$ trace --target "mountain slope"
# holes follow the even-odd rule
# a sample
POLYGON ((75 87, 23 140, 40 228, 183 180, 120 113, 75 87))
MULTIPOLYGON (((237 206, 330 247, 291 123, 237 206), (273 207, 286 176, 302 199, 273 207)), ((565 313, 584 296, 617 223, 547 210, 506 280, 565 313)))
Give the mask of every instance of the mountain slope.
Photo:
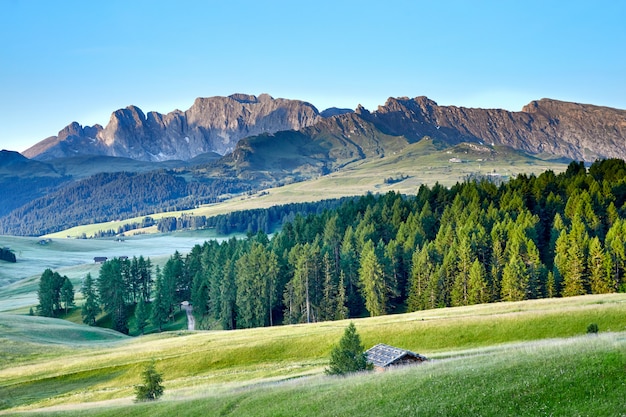
POLYGON ((188 160, 207 152, 223 154, 231 151, 240 139, 261 133, 303 128, 316 122, 321 117, 316 108, 310 104, 299 100, 275 99, 265 93, 258 97, 251 95, 236 94, 226 97, 198 98, 186 112, 176 110, 164 115, 157 112, 144 113, 136 105, 115 111, 106 127, 98 125, 82 127, 76 121, 65 128, 56 136, 50 137, 23 152, 26 157, 43 160, 81 155, 103 155, 125 157, 143 161, 188 160))

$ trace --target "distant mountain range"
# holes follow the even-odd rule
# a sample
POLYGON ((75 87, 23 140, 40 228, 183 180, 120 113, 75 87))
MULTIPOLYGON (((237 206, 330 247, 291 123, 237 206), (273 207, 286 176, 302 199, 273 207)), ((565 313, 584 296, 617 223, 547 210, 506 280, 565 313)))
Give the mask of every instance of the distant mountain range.
POLYGON ((40 234, 87 222, 104 221, 169 208, 182 208, 203 202, 214 201, 241 191, 258 189, 288 182, 301 181, 340 170, 354 162, 394 154, 427 137, 442 148, 468 143, 489 147, 502 146, 542 157, 589 161, 626 156, 626 110, 543 99, 531 102, 518 113, 495 109, 478 109, 439 105, 426 97, 389 99, 374 112, 360 106, 355 110, 332 108, 320 112, 311 104, 297 100, 275 99, 265 94, 258 96, 237 94, 227 97, 198 98, 186 112, 176 110, 165 115, 154 112, 144 113, 134 105, 114 112, 107 126, 84 127, 74 123, 25 151, 24 156, 3 150, 0 158, 0 234, 40 234), (96 209, 90 195, 106 198, 103 189, 115 189, 115 199, 96 209), (147 182, 156 179, 176 185, 176 192, 167 192, 161 187, 146 187, 147 182), (120 204, 125 199, 134 203, 128 205, 120 204))
MULTIPOLYGON (((190 108, 184 112, 177 110, 164 115, 156 112, 143 113, 137 106, 131 106, 113 112, 107 126, 82 126, 75 122, 23 152, 24 156, 39 161, 86 155, 101 155, 129 158, 142 161, 188 160, 208 152, 224 155, 232 152, 241 138, 292 130, 300 130, 321 123, 327 118, 337 118, 338 123, 353 118, 349 109, 330 108, 320 113, 313 105, 299 100, 275 99, 265 93, 259 96, 235 94, 227 97, 198 98, 190 108)), ((393 136, 404 136, 411 142, 427 136, 452 144, 466 141, 508 146, 535 154, 547 154, 579 160, 592 161, 599 158, 626 156, 626 110, 545 99, 534 101, 524 107, 520 113, 496 109, 479 109, 450 106, 441 106, 425 97, 410 98, 390 98, 375 111, 371 112, 359 106, 355 113, 360 119, 372 123, 380 132, 393 136)))

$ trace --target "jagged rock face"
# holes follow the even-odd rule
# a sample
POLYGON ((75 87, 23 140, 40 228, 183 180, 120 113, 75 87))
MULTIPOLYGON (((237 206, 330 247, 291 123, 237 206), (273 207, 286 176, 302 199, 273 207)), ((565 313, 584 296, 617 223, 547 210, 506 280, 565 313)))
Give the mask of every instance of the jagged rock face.
POLYGON ((534 101, 523 108, 521 112, 513 112, 497 109, 480 109, 449 106, 441 106, 425 97, 418 97, 414 99, 402 98, 391 98, 382 106, 372 113, 360 108, 356 112, 366 120, 370 120, 386 133, 394 135, 404 135, 411 140, 417 140, 424 136, 436 137, 451 144, 463 142, 483 142, 488 144, 505 145, 531 153, 538 154, 544 153, 579 160, 593 161, 599 158, 624 158, 626 154, 626 111, 617 109, 545 99, 534 101))
POLYGON ((312 104, 297 100, 275 99, 265 93, 259 96, 236 94, 227 97, 198 98, 189 110, 183 112, 177 110, 164 115, 156 112, 149 112, 146 116, 136 105, 114 111, 105 129, 98 125, 91 127, 83 127, 74 122, 54 136, 39 143, 24 152, 25 156, 41 160, 78 155, 103 155, 125 157, 147 161, 159 161, 177 159, 188 160, 203 153, 216 152, 223 155, 233 150, 239 140, 248 136, 287 130, 297 130, 313 124, 322 117, 312 104))

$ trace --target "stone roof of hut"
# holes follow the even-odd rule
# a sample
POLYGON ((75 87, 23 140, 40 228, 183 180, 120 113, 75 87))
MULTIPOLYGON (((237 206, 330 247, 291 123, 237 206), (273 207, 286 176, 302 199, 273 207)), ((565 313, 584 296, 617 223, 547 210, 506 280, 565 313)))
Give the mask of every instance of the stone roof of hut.
POLYGON ((423 356, 413 352, 384 344, 378 344, 364 352, 366 353, 367 361, 377 367, 386 367, 401 359, 411 358, 421 362, 427 360, 427 358, 423 356))

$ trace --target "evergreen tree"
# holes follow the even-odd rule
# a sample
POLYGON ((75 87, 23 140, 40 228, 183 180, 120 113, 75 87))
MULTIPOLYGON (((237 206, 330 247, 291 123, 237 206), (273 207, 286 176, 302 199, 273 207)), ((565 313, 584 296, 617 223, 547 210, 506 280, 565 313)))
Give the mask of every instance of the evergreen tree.
POLYGON ((163 280, 164 284, 163 289, 172 293, 167 295, 172 297, 172 305, 184 301, 191 299, 191 277, 188 277, 185 271, 185 264, 180 253, 176 251, 167 261, 162 270, 163 280))
POLYGON ((568 246, 566 254, 567 261, 561 274, 563 277, 563 288, 562 295, 566 297, 586 294, 587 278, 586 264, 588 244, 589 238, 580 217, 576 216, 572 223, 572 228, 568 236, 568 246))
POLYGON ((274 306, 277 301, 276 290, 276 283, 278 272, 278 264, 276 255, 259 242, 252 242, 249 252, 242 255, 236 263, 236 280, 237 294, 236 299, 238 327, 259 327, 273 325, 272 312, 274 306))
POLYGON ((324 254, 322 263, 323 265, 324 280, 323 285, 323 297, 321 301, 320 312, 320 321, 334 320, 337 312, 337 296, 338 290, 337 285, 334 281, 334 272, 332 262, 328 252, 324 254))
POLYGON ((94 286, 94 282, 90 273, 88 273, 84 280, 81 288, 81 292, 84 298, 84 302, 81 310, 82 322, 91 326, 96 325, 96 318, 100 311, 100 307, 98 303, 97 296, 94 286))
POLYGON ((354 232, 352 226, 347 226, 342 242, 340 254, 341 261, 341 270, 344 274, 346 288, 347 304, 351 316, 359 315, 363 307, 363 299, 360 291, 359 272, 359 260, 356 249, 354 232))
POLYGON ((605 252, 600 241, 597 236, 592 238, 589 245, 589 255, 588 259, 589 277, 591 292, 594 294, 600 294, 614 292, 615 284, 612 277, 612 268, 610 264, 611 260, 609 256, 605 252))
POLYGON ((461 306, 469 304, 469 284, 470 272, 472 265, 472 258, 473 256, 468 238, 463 236, 458 246, 457 271, 451 293, 452 306, 461 306))
POLYGON ((370 240, 365 243, 361 256, 359 275, 362 285, 366 308, 372 317, 385 314, 387 305, 387 290, 384 279, 383 270, 379 260, 376 254, 373 242, 370 240))
POLYGON ((489 302, 489 292, 486 277, 486 272, 483 264, 477 259, 472 264, 469 272, 468 285, 468 304, 479 304, 489 302))
POLYGON ((70 280, 66 277, 64 277, 63 284, 60 291, 60 301, 64 304, 65 314, 67 314, 69 308, 74 306, 74 299, 75 295, 73 286, 70 280))
POLYGON ((435 307, 438 294, 436 282, 437 280, 435 273, 435 264, 430 253, 432 249, 432 243, 426 245, 420 249, 416 247, 412 259, 412 264, 410 285, 408 299, 408 311, 415 311, 435 307), (436 290, 433 294, 428 290, 436 290))
POLYGON ((226 259, 223 270, 223 277, 220 284, 220 308, 219 319, 223 329, 228 330, 236 328, 236 296, 237 292, 235 276, 236 274, 235 262, 231 259, 226 259))
POLYGON ((526 299, 526 295, 528 283, 528 276, 525 264, 524 263, 520 255, 514 252, 509 261, 503 269, 501 296, 502 300, 507 301, 520 301, 526 299))
POLYGON ((553 271, 549 271, 547 275, 546 288, 546 296, 550 298, 553 298, 558 296, 559 292, 557 289, 556 284, 554 273, 553 271))
POLYGON ((158 329, 161 333, 163 325, 170 321, 171 308, 173 301, 173 296, 171 288, 167 288, 163 275, 160 270, 158 264, 156 270, 155 294, 151 314, 151 321, 158 329))
POLYGON ((101 265, 98 281, 98 287, 99 299, 103 306, 103 310, 110 315, 113 323, 113 329, 128 335, 128 319, 126 309, 128 296, 129 292, 128 287, 128 281, 125 279, 123 271, 124 266, 122 260, 116 258, 105 262, 101 265))
POLYGON ((43 273, 40 278, 38 293, 38 311, 39 315, 47 317, 53 317, 55 312, 55 291, 54 274, 51 269, 46 269, 43 273))
POLYGON ((345 330, 343 336, 340 340, 338 345, 333 348, 331 352, 331 357, 329 367, 324 371, 330 375, 343 375, 347 373, 351 373, 371 369, 371 365, 368 363, 360 337, 352 321, 345 330))
POLYGON ((293 277, 287 284, 284 296, 285 304, 285 316, 288 322, 293 323, 307 322, 308 323, 318 321, 320 314, 320 310, 322 298, 322 294, 320 250, 316 240, 311 244, 298 244, 291 249, 289 256, 289 262, 293 268, 293 277))
POLYGON ((142 373, 143 384, 135 387, 136 401, 141 402, 158 400, 164 392, 164 388, 162 384, 162 375, 156 371, 154 359, 150 364, 148 364, 142 373))
POLYGON ((144 331, 147 326, 150 315, 150 305, 146 303, 142 296, 138 302, 135 309, 135 320, 137 329, 140 335, 144 335, 144 331))
MULTIPOLYGON (((48 317, 54 317, 57 312, 61 310, 62 306, 61 301, 61 291, 67 277, 65 276, 61 276, 58 272, 54 272, 50 269, 46 269, 40 279, 38 294, 39 303, 38 310, 40 315, 48 317)), ((73 303, 73 299, 72 297, 71 303, 73 303)))
POLYGON ((347 300, 345 284, 344 285, 345 280, 344 279, 345 275, 344 275, 343 270, 340 274, 338 288, 337 299, 337 303, 336 311, 334 319, 339 320, 347 319, 349 316, 349 311, 347 305, 347 300))
POLYGON ((626 263, 626 221, 618 218, 610 228, 607 233, 605 240, 605 249, 610 257, 610 263, 612 266, 611 281, 615 283, 615 292, 619 289, 623 279, 626 263))

